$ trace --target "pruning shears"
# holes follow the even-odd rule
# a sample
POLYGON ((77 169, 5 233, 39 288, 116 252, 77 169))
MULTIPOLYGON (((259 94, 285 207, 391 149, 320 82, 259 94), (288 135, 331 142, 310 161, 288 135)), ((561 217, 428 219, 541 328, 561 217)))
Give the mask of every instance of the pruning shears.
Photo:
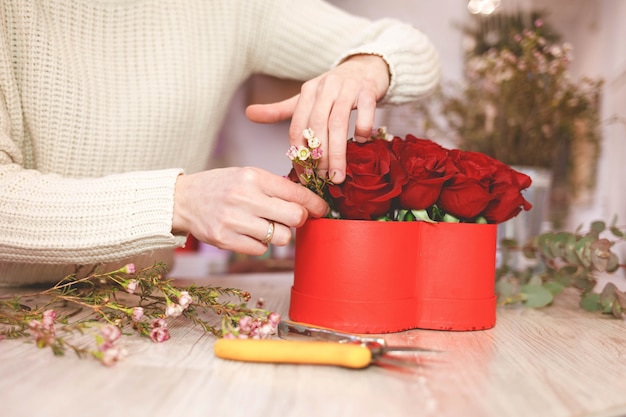
POLYGON ((410 346, 388 346, 384 338, 359 336, 354 334, 338 332, 328 329, 287 321, 281 321, 278 326, 278 334, 281 339, 220 339, 215 342, 214 349, 216 356, 223 359, 227 359, 251 362, 331 365, 355 369, 365 368, 372 364, 396 366, 412 366, 421 364, 419 357, 425 354, 432 354, 440 351, 410 346))

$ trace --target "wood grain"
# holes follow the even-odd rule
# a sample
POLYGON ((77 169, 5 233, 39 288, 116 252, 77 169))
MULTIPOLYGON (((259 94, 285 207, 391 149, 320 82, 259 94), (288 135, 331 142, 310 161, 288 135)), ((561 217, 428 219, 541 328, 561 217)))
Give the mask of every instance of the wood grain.
MULTIPOLYGON (((58 358, 27 343, 5 340, 0 342, 0 415, 9 417, 30 416, 226 416, 486 416, 541 416, 560 417, 587 416, 600 417, 626 415, 626 325, 623 321, 579 310, 576 294, 570 293, 557 299, 555 305, 539 310, 500 308, 495 329, 474 332, 449 332, 418 330, 386 335, 388 343, 419 346, 446 351, 422 361, 421 366, 401 370, 378 366, 355 370, 326 366, 257 364, 218 359, 213 356, 213 337, 182 321, 176 321, 171 325, 172 339, 166 343, 155 344, 141 338, 129 337, 123 342, 131 355, 113 368, 106 368, 94 361, 77 359, 74 355, 58 358)), ((292 273, 269 273, 214 277, 194 282, 247 289, 254 297, 264 297, 267 308, 287 315, 292 273)))

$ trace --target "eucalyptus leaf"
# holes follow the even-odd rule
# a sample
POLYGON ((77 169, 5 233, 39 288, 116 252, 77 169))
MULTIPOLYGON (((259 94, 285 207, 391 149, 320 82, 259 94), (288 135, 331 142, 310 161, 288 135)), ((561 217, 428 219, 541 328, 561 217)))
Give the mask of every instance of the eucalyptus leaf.
POLYGON ((606 228, 606 223, 603 221, 595 221, 591 223, 590 227, 593 231, 598 233, 599 234, 603 232, 606 228))
POLYGON ((588 293, 582 296, 580 303, 580 306, 587 311, 598 311, 602 308, 599 301, 600 294, 596 293, 588 293))
POLYGON ((549 247, 553 258, 564 258, 565 254, 564 249, 566 246, 567 241, 570 236, 570 234, 566 232, 560 232, 553 235, 549 243, 549 247))
POLYGON ((537 244, 540 251, 543 256, 549 259, 552 258, 552 253, 550 249, 550 244, 553 234, 554 233, 546 233, 544 234, 539 236, 539 238, 537 244))
POLYGON ((617 287, 612 283, 607 283, 601 292, 598 302, 602 306, 605 313, 611 313, 612 309, 613 309, 613 305, 617 299, 615 292, 617 291, 617 287))
POLYGON ((544 289, 545 288, 554 296, 558 295, 559 294, 563 291, 564 287, 565 286, 560 283, 555 281, 549 281, 543 284, 544 289))
POLYGON ((596 240, 593 236, 585 236, 575 244, 575 252, 580 262, 583 266, 587 267, 591 266, 590 253, 590 244, 596 240))
POLYGON ((554 279, 559 283, 564 286, 568 287, 572 285, 572 277, 576 276, 578 272, 578 268, 575 266, 566 266, 561 268, 560 268, 554 272, 554 279))
POLYGON ((543 283, 541 276, 535 275, 528 280, 528 284, 532 286, 541 286, 543 283))
POLYGON ((517 290, 515 285, 506 279, 501 279, 496 283, 495 288, 497 294, 501 297, 507 298, 512 296, 516 294, 517 290))
POLYGON ((611 242, 607 239, 598 239, 590 244, 590 259, 595 269, 602 272, 606 270, 610 256, 611 252, 611 242))
POLYGON ((618 318, 622 318, 623 314, 623 306, 619 303, 617 299, 613 301, 611 313, 612 313, 614 317, 618 318))
POLYGON ((573 233, 569 233, 564 246, 564 254, 563 258, 570 264, 575 265, 579 263, 575 248, 576 248, 576 237, 573 233))
POLYGON ((591 291, 595 286, 595 281, 591 280, 588 276, 580 275, 574 278, 574 286, 584 291, 584 292, 591 291))
POLYGON ((543 307, 549 305, 553 300, 553 294, 548 290, 542 286, 532 285, 527 284, 521 287, 521 293, 525 296, 524 305, 528 307, 535 308, 543 307))
POLYGON ((518 246, 518 242, 516 241, 518 240, 505 238, 506 239, 502 239, 500 242, 501 247, 505 249, 513 249, 517 247, 518 246))
POLYGON ((533 246, 529 245, 525 245, 522 249, 522 252, 525 258, 530 259, 537 259, 536 252, 535 248, 533 246))

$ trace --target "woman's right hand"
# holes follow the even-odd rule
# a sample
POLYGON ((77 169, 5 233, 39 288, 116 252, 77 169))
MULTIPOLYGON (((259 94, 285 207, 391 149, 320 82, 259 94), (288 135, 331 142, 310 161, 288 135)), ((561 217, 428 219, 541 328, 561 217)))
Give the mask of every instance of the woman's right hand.
POLYGON ((292 237, 291 228, 302 226, 308 217, 324 217, 330 209, 324 200, 303 186, 288 179, 257 168, 243 167, 210 170, 178 177, 176 184, 172 233, 190 233, 198 240, 220 248, 251 255, 262 255, 267 249, 267 245, 261 241, 268 235, 270 221, 275 223, 271 244, 281 246, 288 245, 292 237))

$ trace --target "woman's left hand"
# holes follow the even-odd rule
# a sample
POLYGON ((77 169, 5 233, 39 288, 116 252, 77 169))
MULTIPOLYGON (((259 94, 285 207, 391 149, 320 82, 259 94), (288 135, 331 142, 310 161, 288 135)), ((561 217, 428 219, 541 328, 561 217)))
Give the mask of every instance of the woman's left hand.
POLYGON ((318 171, 323 175, 326 171, 334 183, 341 183, 345 179, 346 159, 346 146, 352 109, 357 111, 354 136, 355 140, 360 141, 370 138, 374 126, 375 114, 377 102, 386 94, 390 82, 388 65, 379 55, 354 55, 333 69, 303 84, 299 94, 283 101, 269 104, 250 105, 245 112, 250 120, 261 123, 272 123, 292 118, 289 133, 290 145, 305 145, 306 141, 301 133, 307 128, 311 128, 322 143, 321 148, 323 152, 318 171))

